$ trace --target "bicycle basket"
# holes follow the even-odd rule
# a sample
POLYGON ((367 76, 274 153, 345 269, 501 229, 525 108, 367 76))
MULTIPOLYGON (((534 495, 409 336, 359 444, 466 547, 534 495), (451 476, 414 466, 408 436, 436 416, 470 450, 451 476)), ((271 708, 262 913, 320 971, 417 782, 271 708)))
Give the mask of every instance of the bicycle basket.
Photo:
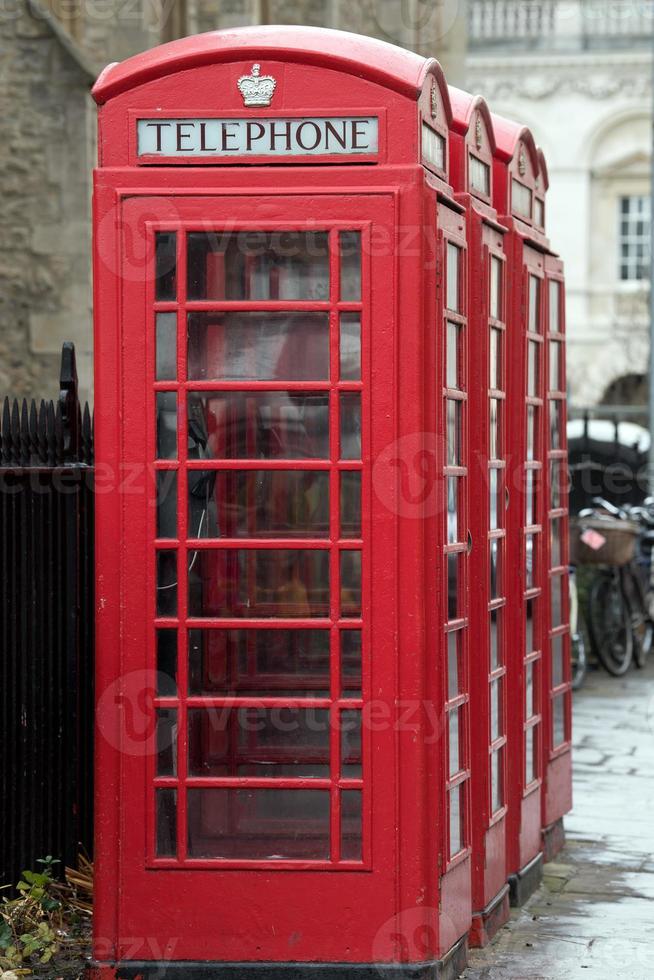
POLYGON ((635 556, 639 529, 638 525, 627 520, 610 517, 602 518, 573 518, 570 523, 570 560, 572 564, 598 564, 620 566, 628 564, 635 556), (591 531, 596 535, 587 535, 588 538, 596 537, 591 543, 585 543, 582 539, 585 533, 591 531), (602 544, 597 536, 601 535, 604 540, 602 544))

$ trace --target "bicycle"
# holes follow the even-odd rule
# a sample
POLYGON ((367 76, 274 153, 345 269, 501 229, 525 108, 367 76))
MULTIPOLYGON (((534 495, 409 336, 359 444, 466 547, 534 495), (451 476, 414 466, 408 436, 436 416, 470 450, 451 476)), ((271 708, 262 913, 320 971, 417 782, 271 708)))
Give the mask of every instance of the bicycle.
POLYGON ((571 672, 572 686, 573 690, 579 690, 583 684, 588 669, 587 652, 578 594, 576 578, 576 568, 571 565, 569 571, 570 612, 571 672))

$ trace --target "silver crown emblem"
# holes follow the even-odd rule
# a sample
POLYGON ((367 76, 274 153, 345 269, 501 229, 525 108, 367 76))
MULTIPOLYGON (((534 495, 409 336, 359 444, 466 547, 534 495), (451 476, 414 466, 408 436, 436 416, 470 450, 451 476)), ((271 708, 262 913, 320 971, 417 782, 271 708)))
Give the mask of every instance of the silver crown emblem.
POLYGON ((238 79, 237 86, 241 93, 246 107, 263 107, 270 106, 277 81, 270 75, 260 76, 261 66, 258 64, 254 64, 251 75, 242 76, 238 79))

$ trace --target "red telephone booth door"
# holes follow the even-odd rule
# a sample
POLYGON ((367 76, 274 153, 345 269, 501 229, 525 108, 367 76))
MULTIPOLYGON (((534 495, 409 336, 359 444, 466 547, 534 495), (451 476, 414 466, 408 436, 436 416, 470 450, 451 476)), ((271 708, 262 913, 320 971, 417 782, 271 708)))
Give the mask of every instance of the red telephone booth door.
MULTIPOLYGON (((223 197, 129 198, 122 208, 121 454, 133 483, 114 531, 122 575, 122 637, 118 672, 123 688, 146 668, 156 683, 151 711, 157 730, 146 751, 121 745, 118 800, 99 792, 101 840, 113 829, 117 858, 104 842, 98 858, 115 897, 116 960, 373 962, 394 958, 377 934, 396 909, 397 823, 393 726, 365 723, 371 697, 393 705, 396 660, 394 519, 371 492, 371 463, 393 431, 393 356, 392 327, 394 249, 369 248, 372 234, 392 242, 393 200, 390 194, 297 196, 233 189, 223 197), (134 273, 135 241, 143 243, 148 267, 134 273)), ((113 899, 102 892, 105 911, 113 899)))

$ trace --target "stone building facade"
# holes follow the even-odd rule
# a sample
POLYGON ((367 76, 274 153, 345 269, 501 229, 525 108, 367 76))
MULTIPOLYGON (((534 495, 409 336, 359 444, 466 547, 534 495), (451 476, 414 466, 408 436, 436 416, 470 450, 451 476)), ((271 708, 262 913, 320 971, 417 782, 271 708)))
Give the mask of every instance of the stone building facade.
POLYGON ((527 123, 544 149, 549 166, 548 225, 567 265, 568 359, 571 404, 578 409, 601 402, 616 404, 643 403, 649 351, 649 204, 652 132, 652 37, 654 4, 645 0, 471 0, 467 86, 488 98, 494 111, 527 123))
POLYGON ((82 396, 92 398, 91 177, 95 156, 95 111, 89 90, 103 66, 174 38, 203 31, 262 23, 287 23, 334 27, 369 34, 440 58, 452 81, 461 85, 465 59, 466 0, 268 0, 5 0, 0 9, 0 180, 2 195, 0 214, 0 395, 51 397, 56 393, 57 370, 62 341, 75 340, 82 396))

